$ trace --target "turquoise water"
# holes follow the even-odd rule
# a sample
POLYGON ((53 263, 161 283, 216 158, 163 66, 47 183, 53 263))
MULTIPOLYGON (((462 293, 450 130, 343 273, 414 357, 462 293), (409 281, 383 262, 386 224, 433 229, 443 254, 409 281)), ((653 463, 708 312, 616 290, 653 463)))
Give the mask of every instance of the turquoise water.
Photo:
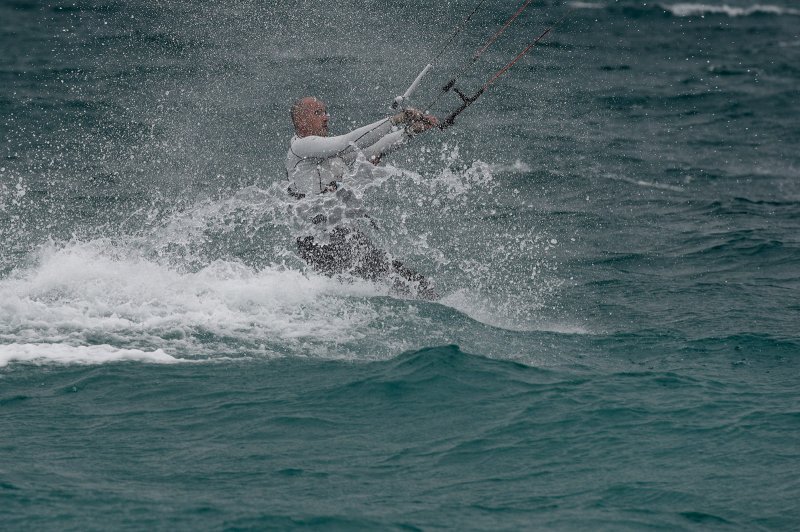
MULTIPOLYGON (((432 279, 442 299, 432 302, 399 296, 388 286, 347 278, 330 279, 308 270, 296 254, 297 216, 284 194, 283 160, 291 132, 287 108, 298 95, 315 94, 329 103, 333 134, 381 117, 474 4, 458 1, 411 6, 356 1, 273 6, 255 2, 0 2, 0 523, 3 529, 650 529, 797 529, 800 452, 800 149, 800 6, 786 0, 709 2, 536 2, 459 84, 473 90, 571 6, 576 8, 549 38, 459 118, 455 128, 421 137, 354 188, 378 226, 363 228, 374 241, 432 279)), ((422 102, 519 4, 489 1, 419 91, 422 102)), ((457 102, 443 98, 433 110, 445 115, 457 102)))

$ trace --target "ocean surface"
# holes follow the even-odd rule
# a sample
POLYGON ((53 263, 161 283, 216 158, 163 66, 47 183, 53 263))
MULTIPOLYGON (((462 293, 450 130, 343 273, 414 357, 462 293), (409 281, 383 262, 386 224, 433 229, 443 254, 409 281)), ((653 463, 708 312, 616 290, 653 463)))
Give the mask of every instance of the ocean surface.
MULTIPOLYGON (((0 0, 0 530, 225 530, 286 529, 397 530, 798 530, 800 520, 800 3, 788 0, 535 1, 456 84, 472 92, 549 26, 568 16, 447 130, 427 132, 373 170, 360 163, 350 186, 376 224, 362 228, 375 243, 434 281, 440 299, 426 302, 383 283, 319 275, 299 260, 294 239, 308 229, 286 192, 284 160, 292 130, 287 109, 296 98, 312 94, 329 103, 332 135, 381 118, 479 1, 393 2, 380 0, 308 1, 0 0)), ((521 5, 519 1, 485 0, 413 96, 424 107, 463 62, 521 5)), ((460 104, 451 92, 430 109, 441 118, 460 104)))

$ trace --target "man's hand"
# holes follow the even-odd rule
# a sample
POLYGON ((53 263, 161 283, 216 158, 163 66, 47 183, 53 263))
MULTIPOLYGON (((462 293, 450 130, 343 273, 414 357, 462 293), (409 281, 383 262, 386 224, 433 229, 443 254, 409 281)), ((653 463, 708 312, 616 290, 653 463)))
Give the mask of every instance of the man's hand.
POLYGON ((406 128, 409 133, 415 135, 424 132, 438 125, 438 120, 432 115, 424 114, 420 113, 420 117, 413 120, 411 122, 406 128))
POLYGON ((426 114, 419 110, 413 108, 409 108, 391 118, 394 124, 405 124, 407 133, 414 135, 421 133, 436 126, 438 123, 437 119, 432 115, 426 114))

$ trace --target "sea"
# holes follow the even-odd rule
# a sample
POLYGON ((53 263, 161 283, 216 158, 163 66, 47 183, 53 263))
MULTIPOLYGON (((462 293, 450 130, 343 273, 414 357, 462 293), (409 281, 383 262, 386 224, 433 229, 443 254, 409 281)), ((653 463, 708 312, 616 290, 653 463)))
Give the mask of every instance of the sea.
POLYGON ((0 530, 798 530, 800 517, 800 2, 792 0, 533 1, 477 59, 474 55, 524 3, 516 0, 339 0, 0 0, 0 530), (300 96, 315 96, 329 105, 331 135, 383 118, 427 63, 434 63, 410 101, 442 119, 462 104, 456 93, 440 90, 457 73, 455 87, 470 96, 548 28, 552 30, 457 117, 452 127, 419 135, 375 168, 361 158, 342 182, 371 218, 350 217, 378 247, 431 280, 438 296, 429 301, 387 282, 320 274, 299 259, 296 239, 309 229, 301 210, 336 208, 318 198, 289 198, 284 162, 293 131, 288 109, 300 96))

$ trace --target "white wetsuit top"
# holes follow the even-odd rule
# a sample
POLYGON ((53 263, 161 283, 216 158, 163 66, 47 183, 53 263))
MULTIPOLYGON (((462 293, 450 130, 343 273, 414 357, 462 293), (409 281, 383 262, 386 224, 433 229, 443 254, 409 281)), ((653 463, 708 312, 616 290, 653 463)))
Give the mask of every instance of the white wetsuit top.
POLYGON ((367 158, 394 150, 407 138, 404 129, 393 126, 389 117, 357 129, 344 135, 329 137, 316 136, 292 137, 286 160, 287 177, 290 183, 290 192, 297 197, 320 194, 337 189, 336 185, 349 170, 360 152, 367 158))

